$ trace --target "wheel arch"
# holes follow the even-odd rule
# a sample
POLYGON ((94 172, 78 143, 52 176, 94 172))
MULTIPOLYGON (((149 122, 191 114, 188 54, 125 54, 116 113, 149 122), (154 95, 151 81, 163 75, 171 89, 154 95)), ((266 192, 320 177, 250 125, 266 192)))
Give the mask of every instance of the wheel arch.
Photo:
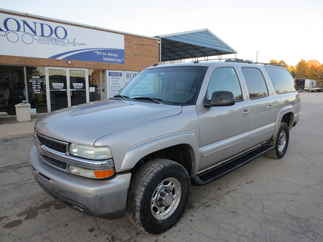
POLYGON ((125 171, 129 170, 134 171, 150 160, 157 158, 161 158, 168 159, 175 161, 181 164, 186 168, 190 175, 194 173, 196 168, 196 165, 198 161, 197 149, 198 145, 197 140, 194 133, 184 133, 186 134, 181 134, 151 141, 141 145, 135 147, 125 154, 120 170, 125 171))
POLYGON ((281 109, 277 116, 276 123, 276 127, 274 132, 273 139, 274 140, 277 138, 275 137, 279 129, 282 122, 286 122, 287 123, 289 128, 291 128, 293 125, 294 120, 295 116, 295 109, 292 105, 288 105, 281 109))
POLYGON ((183 144, 185 143, 181 144, 180 144, 168 147, 164 149, 153 152, 145 156, 137 162, 135 166, 132 169, 133 172, 135 172, 144 164, 152 160, 158 159, 168 159, 176 162, 182 165, 188 172, 191 175, 193 171, 194 163, 194 153, 193 148, 188 144, 183 144))
POLYGON ((276 121, 276 131, 278 131, 279 127, 281 122, 291 122, 291 126, 292 125, 295 115, 295 110, 294 106, 290 105, 288 105, 281 109, 278 113, 276 121))
POLYGON ((284 113, 282 117, 281 118, 281 123, 283 122, 287 124, 290 129, 293 125, 294 119, 294 113, 290 111, 291 112, 284 113))

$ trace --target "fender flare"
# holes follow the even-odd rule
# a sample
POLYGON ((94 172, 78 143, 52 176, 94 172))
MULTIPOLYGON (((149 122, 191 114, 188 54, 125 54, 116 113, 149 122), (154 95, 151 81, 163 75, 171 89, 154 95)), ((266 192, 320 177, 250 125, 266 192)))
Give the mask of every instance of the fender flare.
POLYGON ((277 116, 276 123, 275 131, 274 134, 275 134, 274 137, 275 139, 275 136, 279 129, 280 125, 281 122, 284 115, 288 113, 293 113, 291 114, 295 115, 295 111, 293 106, 292 105, 288 105, 288 106, 283 107, 279 112, 277 116))
POLYGON ((135 167, 138 162, 148 155, 158 151, 178 145, 188 145, 192 148, 193 152, 193 157, 192 172, 194 172, 196 168, 196 164, 199 160, 198 151, 198 140, 196 134, 193 132, 177 132, 170 134, 161 136, 135 145, 131 147, 125 155, 123 159, 120 167, 120 171, 128 171, 135 167))

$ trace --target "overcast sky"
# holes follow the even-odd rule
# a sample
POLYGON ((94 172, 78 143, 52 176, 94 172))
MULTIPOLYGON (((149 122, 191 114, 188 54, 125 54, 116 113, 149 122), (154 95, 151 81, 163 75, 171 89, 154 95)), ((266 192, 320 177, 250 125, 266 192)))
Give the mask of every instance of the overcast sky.
POLYGON ((235 0, 159 0, 116 0, 54 0, 30 0, 26 1, 16 0, 1 0, 1 8, 25 12, 55 18, 97 26, 115 30, 150 36, 207 28, 236 50, 239 58, 246 58, 254 60, 258 49, 260 61, 267 61, 271 59, 282 59, 291 64, 295 64, 302 58, 307 60, 316 59, 323 63, 323 0, 235 0))

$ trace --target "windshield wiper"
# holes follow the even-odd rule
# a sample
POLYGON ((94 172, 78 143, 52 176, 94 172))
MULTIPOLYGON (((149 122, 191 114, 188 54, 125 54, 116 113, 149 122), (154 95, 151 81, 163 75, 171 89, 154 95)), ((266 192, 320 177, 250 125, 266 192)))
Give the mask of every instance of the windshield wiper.
POLYGON ((146 100, 156 103, 160 104, 158 103, 164 102, 163 100, 159 98, 155 98, 144 96, 139 96, 135 97, 131 97, 131 99, 140 100, 146 100))
POLYGON ((111 98, 112 99, 116 99, 129 100, 133 99, 134 100, 146 100, 156 103, 161 104, 159 103, 180 105, 177 103, 168 101, 162 100, 164 99, 150 97, 144 96, 139 96, 131 97, 124 95, 116 95, 111 98))
POLYGON ((130 97, 123 95, 116 95, 111 98, 112 99, 119 99, 126 100, 130 98, 130 97))

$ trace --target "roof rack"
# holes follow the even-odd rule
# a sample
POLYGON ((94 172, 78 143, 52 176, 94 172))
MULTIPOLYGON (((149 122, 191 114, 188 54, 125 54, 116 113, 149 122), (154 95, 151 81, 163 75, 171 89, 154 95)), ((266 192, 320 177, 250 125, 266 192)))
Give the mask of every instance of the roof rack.
POLYGON ((239 63, 256 64, 271 65, 275 66, 279 66, 283 67, 285 66, 281 64, 260 62, 255 62, 250 60, 237 58, 212 58, 214 59, 207 58, 209 59, 199 60, 194 60, 193 63, 205 62, 210 61, 217 61, 232 62, 239 63))
POLYGON ((274 63, 260 62, 256 62, 249 60, 240 59, 236 58, 231 58, 224 61, 227 62, 235 62, 242 63, 257 64, 268 65, 279 66, 284 67, 284 65, 278 63, 274 63))
POLYGON ((232 62, 243 63, 254 64, 258 64, 250 60, 246 60, 237 58, 229 58, 224 61, 226 62, 232 62))

